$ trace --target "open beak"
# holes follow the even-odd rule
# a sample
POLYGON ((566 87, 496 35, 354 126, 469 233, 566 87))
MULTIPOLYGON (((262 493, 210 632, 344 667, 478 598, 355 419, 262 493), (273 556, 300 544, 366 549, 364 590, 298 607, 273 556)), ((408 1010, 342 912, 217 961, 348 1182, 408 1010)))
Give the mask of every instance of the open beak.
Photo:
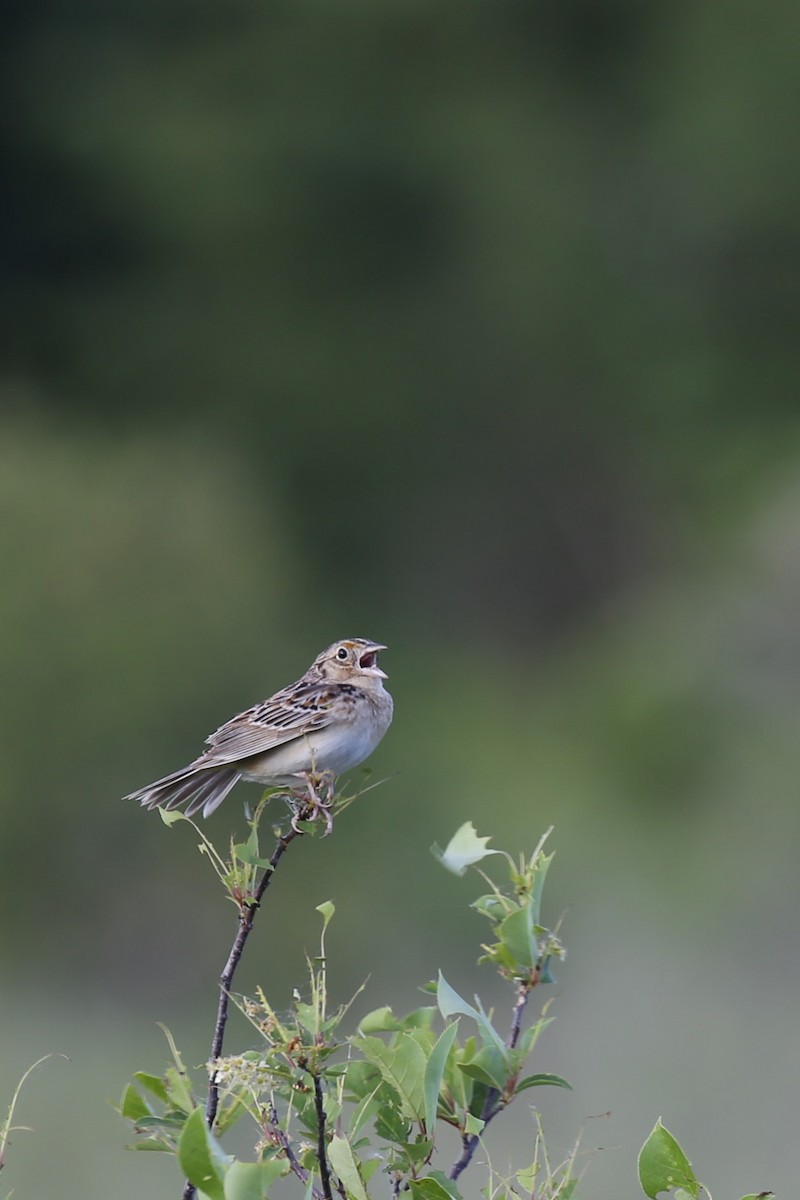
POLYGON ((372 676, 383 679, 389 678, 385 672, 378 667, 378 653, 388 647, 376 643, 372 643, 361 654, 359 660, 359 668, 366 673, 372 676))

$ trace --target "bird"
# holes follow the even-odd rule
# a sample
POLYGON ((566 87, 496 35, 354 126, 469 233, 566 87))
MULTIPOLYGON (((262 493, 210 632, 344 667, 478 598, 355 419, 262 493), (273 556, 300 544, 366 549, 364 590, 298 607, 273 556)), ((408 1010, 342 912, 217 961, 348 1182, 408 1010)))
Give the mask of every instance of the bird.
POLYGON ((124 797, 148 808, 176 809, 184 806, 187 817, 202 811, 203 818, 212 815, 241 778, 268 787, 286 788, 292 796, 304 788, 308 796, 306 804, 317 815, 323 811, 330 831, 332 821, 328 812, 336 776, 359 765, 374 751, 389 727, 393 714, 393 699, 382 683, 387 675, 378 665, 378 654, 387 646, 364 638, 350 638, 335 642, 319 654, 301 678, 228 721, 206 739, 207 750, 186 766, 124 797), (316 793, 321 780, 328 786, 325 801, 316 793))

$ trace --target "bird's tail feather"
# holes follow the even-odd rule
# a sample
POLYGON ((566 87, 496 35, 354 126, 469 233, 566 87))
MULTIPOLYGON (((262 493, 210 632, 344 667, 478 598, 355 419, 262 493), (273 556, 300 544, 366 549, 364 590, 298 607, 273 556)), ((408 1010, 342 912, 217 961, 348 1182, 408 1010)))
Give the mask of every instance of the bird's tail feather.
POLYGON ((186 815, 191 816, 202 810, 204 817, 208 817, 223 801, 242 776, 235 768, 210 768, 188 766, 124 798, 139 802, 144 807, 149 809, 160 807, 170 810, 186 805, 186 815))

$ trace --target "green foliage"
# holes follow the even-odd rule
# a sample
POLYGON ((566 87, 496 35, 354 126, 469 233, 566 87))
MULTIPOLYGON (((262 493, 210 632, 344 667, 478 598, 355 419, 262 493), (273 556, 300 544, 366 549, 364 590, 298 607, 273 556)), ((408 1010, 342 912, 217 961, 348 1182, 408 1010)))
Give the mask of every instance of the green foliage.
MULTIPOLYGON (((295 990, 289 1010, 279 1011, 262 991, 233 998, 255 1033, 255 1045, 207 1064, 221 1095, 213 1130, 209 1129, 171 1035, 166 1031, 172 1058, 162 1077, 139 1071, 123 1093, 119 1112, 134 1124, 134 1148, 175 1153, 188 1180, 209 1200, 235 1200, 266 1195, 272 1181, 293 1174, 311 1197, 324 1196, 328 1172, 340 1196, 369 1200, 371 1179, 380 1166, 391 1177, 395 1192, 407 1187, 422 1200, 452 1200, 459 1195, 456 1179, 469 1164, 487 1125, 521 1093, 543 1086, 570 1087, 562 1077, 544 1072, 524 1073, 525 1066, 548 1019, 544 1005, 535 1020, 524 1028, 522 1018, 533 991, 549 980, 548 961, 565 953, 559 939, 540 920, 543 882, 552 857, 543 853, 544 837, 531 856, 518 860, 488 849, 470 826, 463 826, 441 857, 445 865, 476 863, 493 854, 506 864, 506 877, 498 882, 479 872, 490 888, 472 906, 490 922, 491 942, 482 955, 513 988, 509 1033, 502 1034, 478 997, 470 1004, 441 976, 425 989, 436 1001, 398 1017, 387 1004, 366 1013, 352 1030, 344 1026, 352 1002, 332 1006, 328 998, 325 932, 336 911, 329 901, 316 907, 322 918, 319 954, 307 960, 307 985, 303 993, 295 990), (246 1164, 223 1152, 218 1139, 240 1122, 249 1123, 255 1138, 255 1160, 246 1164), (445 1127, 458 1132, 463 1154, 447 1176, 431 1166, 445 1127)), ((256 867, 272 869, 259 850, 258 830, 264 803, 255 811, 246 843, 232 845, 229 861, 220 856, 204 834, 200 843, 230 896, 245 906, 253 893, 256 867)), ((571 1193, 563 1188, 548 1194, 565 1198, 571 1193)))
MULTIPOLYGON (((645 1195, 651 1200, 656 1200, 659 1195, 670 1194, 677 1200, 698 1200, 703 1192, 710 1196, 707 1189, 697 1180, 690 1162, 676 1139, 663 1125, 659 1119, 640 1151, 638 1162, 639 1181, 645 1195)), ((769 1190, 743 1196, 741 1200, 764 1200, 773 1194, 769 1190)))

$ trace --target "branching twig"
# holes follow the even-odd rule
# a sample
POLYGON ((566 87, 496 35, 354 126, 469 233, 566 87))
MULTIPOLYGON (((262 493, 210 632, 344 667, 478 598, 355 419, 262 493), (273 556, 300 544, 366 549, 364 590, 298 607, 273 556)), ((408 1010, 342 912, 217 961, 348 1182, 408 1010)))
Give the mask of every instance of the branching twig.
MULTIPOLYGON (((532 987, 539 981, 536 973, 531 980, 519 982, 517 999, 513 1010, 510 1032, 506 1043, 509 1049, 515 1049, 521 1033, 522 1016, 532 987)), ((480 1134, 464 1135, 462 1137, 462 1153, 450 1169, 447 1177, 451 1180, 456 1180, 471 1161, 480 1140, 480 1134)), ((504 1107, 499 1090, 495 1088, 488 1088, 481 1113, 484 1129, 504 1107)))
MULTIPOLYGON (((269 1111, 269 1123, 273 1131, 273 1135, 283 1151, 293 1172, 304 1184, 308 1183, 309 1173, 302 1165, 297 1158, 288 1135, 281 1129, 278 1114, 275 1108, 272 1104, 269 1111)), ((315 1200, 323 1200, 322 1192, 317 1187, 312 1187, 312 1195, 315 1200)))
MULTIPOLYGON (((221 1057, 233 979, 248 937, 252 929, 256 913, 281 858, 292 841, 302 835, 302 830, 291 829, 285 833, 280 834, 273 852, 254 892, 251 900, 242 903, 238 930, 220 979, 220 992, 210 1059, 212 1063, 221 1057)), ((219 1105, 219 1091, 217 1070, 212 1070, 206 1107, 206 1124, 212 1129, 219 1105)), ((182 1200, 194 1200, 196 1192, 194 1185, 187 1181, 182 1196, 182 1200)))
POLYGON ((328 1161, 325 1129, 326 1117, 321 1081, 318 1075, 314 1074, 313 1079, 315 1104, 317 1119, 317 1156, 324 1200, 333 1200, 331 1185, 330 1170, 328 1161))

